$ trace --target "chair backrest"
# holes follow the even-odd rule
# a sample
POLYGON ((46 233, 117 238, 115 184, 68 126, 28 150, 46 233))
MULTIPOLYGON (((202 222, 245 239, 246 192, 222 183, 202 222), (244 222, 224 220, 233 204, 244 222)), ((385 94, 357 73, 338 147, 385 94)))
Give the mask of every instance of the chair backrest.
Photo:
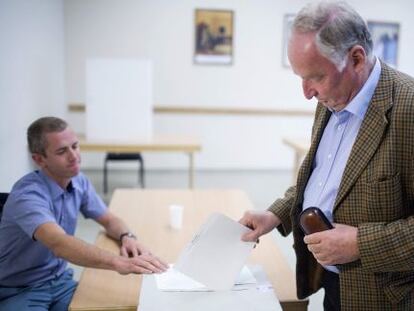
POLYGON ((2 213, 4 204, 6 203, 9 193, 0 193, 0 221, 1 219, 2 213))

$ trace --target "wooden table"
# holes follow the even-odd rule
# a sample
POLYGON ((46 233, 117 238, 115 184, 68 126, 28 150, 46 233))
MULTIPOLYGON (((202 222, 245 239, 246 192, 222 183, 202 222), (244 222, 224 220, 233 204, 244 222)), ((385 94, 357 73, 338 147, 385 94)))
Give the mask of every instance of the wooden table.
MULTIPOLYGON (((114 194, 110 207, 111 211, 121 217, 137 235, 139 239, 155 253, 169 263, 174 263, 184 247, 191 239, 199 227, 213 211, 219 211, 238 221, 245 210, 254 208, 247 197, 241 190, 157 190, 117 189, 114 194), (169 228, 169 213, 168 206, 173 203, 184 205, 183 228, 179 230, 169 228)), ((83 272, 78 286, 69 309, 73 311, 110 310, 121 310, 136 311, 139 300, 139 295, 141 284, 141 275, 122 276, 112 271, 86 268, 83 272)), ((290 268, 271 236, 267 235, 261 238, 260 242, 248 262, 262 265, 275 290, 276 295, 280 302, 283 310, 307 310, 308 300, 297 300, 294 273, 290 268)), ((116 242, 110 239, 105 234, 100 233, 95 244, 114 253, 119 253, 119 247, 116 242)))
POLYGON ((302 160, 307 153, 310 147, 310 142, 308 139, 302 138, 283 138, 283 143, 284 143, 293 149, 295 153, 294 166, 293 170, 294 174, 293 177, 293 181, 295 184, 296 180, 296 179, 300 166, 302 160))
POLYGON ((188 171, 189 175, 189 188, 194 188, 194 153, 201 151, 201 144, 194 138, 190 137, 168 136, 164 136, 158 135, 147 141, 138 142, 101 141, 86 140, 86 139, 80 136, 80 143, 81 151, 107 152, 122 153, 158 152, 183 152, 189 155, 189 167, 188 171))

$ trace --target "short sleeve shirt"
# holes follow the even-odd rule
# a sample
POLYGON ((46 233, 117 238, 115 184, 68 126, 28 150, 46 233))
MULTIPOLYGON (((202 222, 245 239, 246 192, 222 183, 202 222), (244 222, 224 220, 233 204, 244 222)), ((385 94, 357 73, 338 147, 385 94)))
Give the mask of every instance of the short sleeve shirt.
POLYGON ((106 212, 106 206, 96 193, 95 189, 87 178, 81 173, 74 177, 66 189, 62 189, 59 185, 40 170, 30 173, 22 178, 14 185, 3 210, 3 214, 0 223, 0 286, 8 286, 12 287, 33 285, 45 282, 61 275, 64 271, 67 264, 66 260, 57 257, 40 242, 34 239, 34 233, 39 226, 46 223, 57 223, 68 235, 74 235, 79 212, 87 218, 97 219, 106 212))

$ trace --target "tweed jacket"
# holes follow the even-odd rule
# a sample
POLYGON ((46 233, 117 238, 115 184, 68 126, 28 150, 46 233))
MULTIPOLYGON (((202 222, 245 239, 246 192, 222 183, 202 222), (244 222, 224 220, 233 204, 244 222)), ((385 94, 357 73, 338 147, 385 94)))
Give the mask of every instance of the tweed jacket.
MULTIPOLYGON (((381 63, 381 72, 380 79, 363 121, 346 165, 334 205, 333 214, 334 222, 358 227, 358 245, 360 253, 360 260, 339 266, 341 306, 342 310, 414 310, 414 79, 381 63)), ((318 104, 312 131, 312 141, 310 149, 301 166, 296 185, 288 189, 283 198, 276 201, 268 208, 283 221, 278 229, 284 236, 293 231, 294 239, 294 247, 297 257, 296 279, 298 298, 304 298, 317 291, 321 286, 320 282, 323 269, 316 261, 303 242, 303 234, 298 226, 298 216, 302 208, 303 194, 312 169, 312 165, 322 134, 331 114, 328 109, 318 104)))

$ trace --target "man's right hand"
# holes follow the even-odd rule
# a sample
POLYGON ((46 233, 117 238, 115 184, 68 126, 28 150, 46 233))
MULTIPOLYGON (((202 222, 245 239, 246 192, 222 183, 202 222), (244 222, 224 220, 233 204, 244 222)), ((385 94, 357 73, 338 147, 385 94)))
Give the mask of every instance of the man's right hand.
POLYGON ((280 219, 270 211, 247 211, 239 221, 243 225, 253 230, 253 231, 247 233, 242 236, 242 240, 248 242, 256 242, 259 237, 271 231, 281 223, 280 219))
POLYGON ((161 260, 155 256, 151 254, 143 254, 138 256, 127 258, 129 257, 117 256, 115 259, 115 270, 119 273, 124 275, 132 273, 141 274, 161 273, 166 271, 168 269, 168 265, 161 260))

